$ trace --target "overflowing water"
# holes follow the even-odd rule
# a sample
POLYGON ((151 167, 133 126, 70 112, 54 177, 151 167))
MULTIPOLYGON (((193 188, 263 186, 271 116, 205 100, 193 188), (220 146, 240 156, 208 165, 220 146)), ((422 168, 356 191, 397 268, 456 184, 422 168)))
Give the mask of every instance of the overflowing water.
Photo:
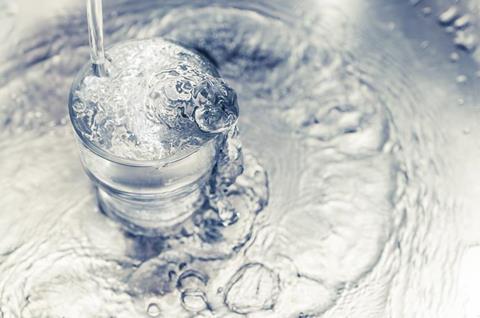
MULTIPOLYGON (((478 73, 480 60, 475 38, 459 42, 463 35, 475 34, 480 17, 476 2, 459 3, 451 10, 449 1, 308 1, 284 3, 216 1, 145 1, 105 2, 105 31, 111 44, 128 39, 164 37, 204 54, 237 93, 241 114, 238 122, 245 160, 243 173, 224 190, 237 215, 228 223, 216 207, 196 213, 179 232, 153 238, 131 235, 98 211, 93 189, 80 167, 71 127, 67 125, 67 94, 74 76, 89 58, 84 14, 65 11, 44 29, 28 33, 10 50, 2 47, 0 69, 0 232, 4 234, 0 240, 0 317, 451 317, 477 317, 480 313, 476 300, 480 284, 475 264, 480 262, 478 229, 480 140, 476 128, 480 122, 478 73)), ((197 137, 205 133, 195 118, 185 118, 197 137)), ((112 139, 120 145, 128 147, 128 138, 112 139)), ((12 31, 8 37, 13 42, 19 35, 12 31)), ((142 127, 129 123, 128 130, 142 127)))
POLYGON ((233 128, 238 118, 237 98, 234 92, 219 76, 213 65, 194 54, 172 43, 157 39, 122 43, 109 50, 108 57, 111 61, 108 66, 109 76, 98 77, 93 74, 91 68, 87 66, 87 72, 72 93, 73 119, 81 135, 99 147, 119 157, 140 160, 162 159, 190 147, 199 146, 214 137, 216 133, 221 133, 233 128))

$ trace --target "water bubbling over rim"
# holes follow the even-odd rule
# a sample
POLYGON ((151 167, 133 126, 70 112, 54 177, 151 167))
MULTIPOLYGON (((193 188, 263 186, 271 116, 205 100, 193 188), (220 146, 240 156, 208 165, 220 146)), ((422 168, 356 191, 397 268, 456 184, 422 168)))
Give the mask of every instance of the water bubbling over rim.
MULTIPOLYGON (((176 152, 172 155, 157 159, 130 159, 125 157, 121 157, 103 149, 84 136, 75 119, 75 113, 72 108, 73 102, 73 96, 74 88, 79 86, 79 83, 92 68, 91 62, 88 62, 77 74, 71 86, 69 94, 68 102, 69 118, 76 136, 79 141, 90 151, 106 160, 127 166, 136 166, 140 167, 164 165, 171 164, 179 161, 192 155, 210 143, 217 141, 219 134, 211 134, 211 138, 201 145, 193 147, 191 146, 176 152)), ((135 39, 118 42, 108 47, 108 49, 118 45, 122 45, 131 42, 138 42, 142 41, 155 40, 155 38, 148 39, 135 39)), ((172 41, 161 38, 156 38, 161 40, 180 47, 185 50, 188 51, 202 59, 206 60, 204 57, 172 41)))

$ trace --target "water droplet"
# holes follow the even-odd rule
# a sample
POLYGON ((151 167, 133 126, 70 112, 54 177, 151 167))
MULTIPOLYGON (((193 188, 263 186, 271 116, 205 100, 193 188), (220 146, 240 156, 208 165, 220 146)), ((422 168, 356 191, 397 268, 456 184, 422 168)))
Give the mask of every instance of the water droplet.
POLYGON ((152 303, 148 305, 147 312, 150 317, 159 317, 160 313, 161 313, 160 308, 156 303, 152 303))
POLYGON ((464 128, 463 130, 463 134, 468 135, 472 132, 471 131, 470 128, 464 128))
POLYGON ((456 82, 460 84, 466 83, 468 79, 467 76, 463 75, 458 75, 456 79, 456 82))
POLYGON ((422 13, 426 16, 430 15, 432 12, 432 11, 431 7, 427 6, 422 9, 422 13))
POLYGON ((440 23, 446 25, 450 24, 456 19, 459 17, 459 11, 457 7, 456 6, 452 6, 439 15, 438 19, 440 23))
POLYGON ((185 290, 182 294, 181 296, 182 306, 188 311, 197 313, 202 311, 208 308, 207 300, 205 295, 203 291, 197 290, 185 290))
POLYGON ((457 101, 459 105, 464 105, 465 103, 464 99, 463 98, 459 98, 457 101))
POLYGON ((177 288, 181 291, 183 291, 187 289, 198 288, 206 285, 208 281, 208 277, 203 273, 199 271, 190 269, 182 273, 179 277, 177 283, 177 288))
POLYGON ((237 97, 234 91, 222 81, 219 80, 218 87, 213 87, 207 83, 204 88, 200 88, 196 99, 198 104, 202 105, 196 109, 194 115, 195 121, 200 129, 205 132, 214 133, 220 133, 228 130, 237 123, 238 115, 238 110, 237 97))
POLYGON ((459 54, 456 52, 454 52, 450 54, 450 61, 454 63, 458 61, 459 59, 459 54))
POLYGON ((460 31, 456 32, 454 40, 455 45, 459 48, 466 51, 470 52, 474 51, 477 45, 477 40, 475 35, 473 32, 469 32, 465 30, 466 31, 460 31))
POLYGON ((430 45, 429 41, 425 41, 427 40, 423 41, 422 41, 420 45, 422 49, 424 49, 428 48, 429 44, 430 45))
POLYGON ((469 24, 470 26, 471 21, 471 17, 467 14, 460 17, 456 20, 455 19, 454 25, 457 29, 461 29, 466 28, 469 24))
POLYGON ((445 28, 445 31, 448 33, 453 33, 455 32, 455 28, 453 26, 449 26, 445 28))
POLYGON ((480 78, 480 70, 477 70, 476 73, 475 73, 477 78, 480 78))

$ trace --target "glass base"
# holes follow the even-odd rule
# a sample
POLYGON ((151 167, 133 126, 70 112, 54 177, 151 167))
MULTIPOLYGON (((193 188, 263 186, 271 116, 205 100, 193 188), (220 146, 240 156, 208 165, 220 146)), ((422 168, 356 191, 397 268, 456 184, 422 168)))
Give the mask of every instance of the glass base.
POLYGON ((137 235, 150 236, 159 236, 168 235, 175 231, 175 229, 201 207, 204 201, 204 197, 200 188, 195 184, 196 188, 187 189, 183 188, 181 192, 156 195, 144 195, 119 193, 101 186, 97 187, 97 196, 100 208, 106 215, 120 223, 127 231, 137 235))

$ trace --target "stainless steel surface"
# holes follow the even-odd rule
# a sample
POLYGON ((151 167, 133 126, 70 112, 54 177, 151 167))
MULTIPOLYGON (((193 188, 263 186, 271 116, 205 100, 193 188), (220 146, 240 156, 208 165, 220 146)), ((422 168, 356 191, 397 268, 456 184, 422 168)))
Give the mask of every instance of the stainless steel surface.
MULTIPOLYGON (((97 211, 94 194, 80 168, 71 131, 66 122, 68 89, 75 73, 88 58, 88 39, 83 4, 75 1, 4 1, 0 3, 3 44, 0 51, 0 231, 0 317, 304 317, 443 317, 479 317, 480 213, 479 75, 480 51, 475 46, 480 17, 478 1, 319 0, 315 1, 106 1, 104 9, 107 45, 124 39, 164 36, 194 47, 213 59, 238 93, 241 111, 240 128, 244 146, 268 172, 270 201, 261 213, 248 214, 233 226, 207 231, 209 225, 194 227, 201 237, 148 239, 129 236, 97 211), (454 5, 459 17, 468 16, 467 22, 438 18, 454 5), (203 239, 217 235, 217 242, 203 239)), ((265 181, 253 164, 248 172, 249 180, 265 181)))

